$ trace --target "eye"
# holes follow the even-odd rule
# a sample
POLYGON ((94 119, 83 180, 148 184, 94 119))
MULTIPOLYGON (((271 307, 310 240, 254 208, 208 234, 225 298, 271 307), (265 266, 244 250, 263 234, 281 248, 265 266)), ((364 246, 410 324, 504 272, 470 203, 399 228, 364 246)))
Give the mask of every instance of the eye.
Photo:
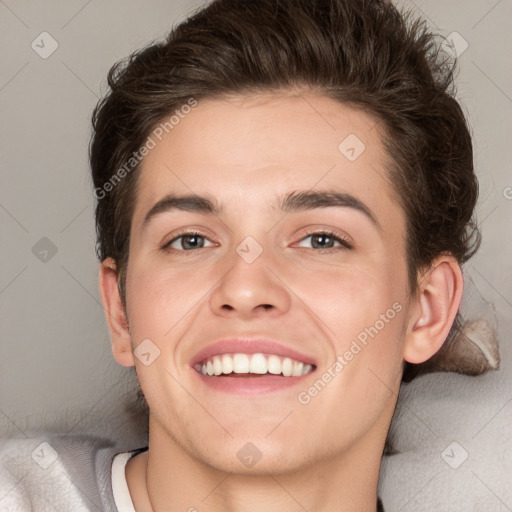
POLYGON ((310 247, 316 249, 330 249, 338 247, 342 247, 350 249, 352 247, 348 241, 343 238, 338 236, 331 232, 316 232, 309 234, 300 241, 297 245, 301 247, 310 247))
POLYGON ((198 233, 190 232, 186 232, 188 233, 183 233, 166 243, 161 249, 168 250, 189 251, 195 249, 199 249, 204 247, 213 246, 214 244, 205 237, 198 233))

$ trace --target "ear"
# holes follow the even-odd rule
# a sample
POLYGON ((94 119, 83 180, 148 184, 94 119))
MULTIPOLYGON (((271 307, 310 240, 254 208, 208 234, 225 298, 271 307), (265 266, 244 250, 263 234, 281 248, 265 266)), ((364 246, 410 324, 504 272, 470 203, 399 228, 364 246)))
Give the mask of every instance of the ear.
POLYGON ((118 275, 115 262, 112 258, 107 258, 100 264, 99 279, 99 285, 100 293, 111 337, 112 347, 113 354, 118 363, 124 366, 135 366, 132 350, 131 339, 128 323, 118 286, 118 275))
POLYGON ((434 355, 442 346, 448 335, 459 309, 463 291, 464 283, 461 269, 454 256, 442 256, 436 260, 423 276, 419 285, 419 290, 413 301, 410 310, 410 323, 405 340, 403 356, 405 361, 416 364, 422 363, 434 355))

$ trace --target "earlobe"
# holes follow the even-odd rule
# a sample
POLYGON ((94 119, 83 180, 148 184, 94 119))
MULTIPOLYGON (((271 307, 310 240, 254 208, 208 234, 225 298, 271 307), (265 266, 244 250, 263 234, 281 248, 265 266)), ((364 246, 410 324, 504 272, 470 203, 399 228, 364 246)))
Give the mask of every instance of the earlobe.
POLYGON ((125 311, 118 288, 118 278, 115 261, 111 258, 107 258, 101 263, 99 273, 99 286, 101 298, 105 312, 111 338, 113 354, 118 363, 124 366, 134 366, 134 362, 131 343, 131 339, 125 311))
POLYGON ((456 259, 451 256, 442 256, 436 260, 423 277, 419 286, 419 291, 411 308, 411 326, 408 331, 405 340, 403 357, 405 361, 415 364, 422 363, 434 355, 442 346, 448 335, 457 314, 461 301, 464 283, 461 269, 456 259))

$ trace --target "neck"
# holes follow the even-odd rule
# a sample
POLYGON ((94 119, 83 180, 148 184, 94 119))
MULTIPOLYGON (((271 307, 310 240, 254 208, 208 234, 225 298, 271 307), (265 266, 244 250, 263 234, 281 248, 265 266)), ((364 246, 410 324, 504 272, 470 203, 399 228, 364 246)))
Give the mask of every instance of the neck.
MULTIPOLYGON (((181 510, 189 512, 257 512, 263 510, 267 512, 290 512, 302 509, 318 512, 376 512, 377 490, 380 465, 387 429, 379 428, 378 423, 352 446, 341 453, 334 453, 314 461, 307 460, 301 465, 287 471, 280 468, 264 468, 255 473, 256 466, 249 472, 244 473, 223 471, 194 456, 177 443, 154 421, 150 421, 149 451, 130 460, 131 468, 127 468, 127 480, 137 512, 157 512, 167 510, 181 510)), ((302 447, 296 447, 298 453, 302 447)))

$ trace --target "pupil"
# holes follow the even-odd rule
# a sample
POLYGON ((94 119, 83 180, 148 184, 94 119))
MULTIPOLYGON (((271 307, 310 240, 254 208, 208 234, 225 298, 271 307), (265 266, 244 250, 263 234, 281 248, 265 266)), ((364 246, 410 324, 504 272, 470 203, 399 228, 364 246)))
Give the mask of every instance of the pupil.
POLYGON ((312 239, 312 243, 313 247, 318 247, 323 248, 328 247, 332 247, 332 245, 333 239, 330 237, 326 235, 315 235, 312 239))
POLYGON ((201 247, 204 245, 204 241, 201 236, 195 235, 187 235, 183 237, 182 241, 182 245, 183 249, 190 249, 194 248, 201 247))

